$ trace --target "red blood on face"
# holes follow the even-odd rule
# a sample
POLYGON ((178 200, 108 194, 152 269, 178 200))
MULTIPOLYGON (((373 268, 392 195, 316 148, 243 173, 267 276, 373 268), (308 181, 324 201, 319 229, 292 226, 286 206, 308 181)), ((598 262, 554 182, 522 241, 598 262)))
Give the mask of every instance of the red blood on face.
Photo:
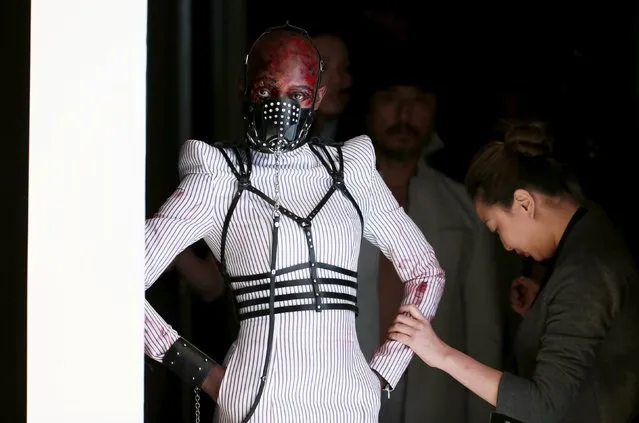
POLYGON ((291 31, 274 31, 261 38, 253 49, 249 58, 249 76, 250 100, 254 103, 266 98, 290 97, 298 101, 302 107, 310 107, 319 74, 319 56, 311 41, 302 35, 291 31))

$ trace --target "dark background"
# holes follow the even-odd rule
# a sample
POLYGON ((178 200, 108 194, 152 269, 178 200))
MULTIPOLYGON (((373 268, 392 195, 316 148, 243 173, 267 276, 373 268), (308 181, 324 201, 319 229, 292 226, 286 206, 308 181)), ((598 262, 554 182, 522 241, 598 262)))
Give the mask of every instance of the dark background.
MULTIPOLYGON (((181 140, 193 137, 209 140, 241 136, 237 83, 248 44, 267 27, 287 21, 314 30, 327 28, 344 33, 351 47, 355 85, 364 86, 377 67, 392 61, 384 53, 388 39, 371 28, 365 16, 384 13, 411 16, 414 25, 409 31, 410 54, 398 66, 423 67, 425 74, 437 75, 445 87, 440 104, 437 129, 446 143, 458 153, 457 168, 451 166, 450 175, 458 178, 475 149, 490 138, 492 120, 496 116, 500 92, 517 91, 527 100, 527 107, 553 117, 561 137, 561 148, 578 169, 588 193, 611 213, 634 246, 637 222, 632 204, 636 188, 634 147, 637 140, 639 38, 637 2, 554 2, 462 3, 438 1, 410 3, 396 0, 391 2, 279 2, 219 0, 149 0, 147 184, 147 208, 150 215, 175 186, 178 147, 181 140)), ((26 287, 28 154, 29 1, 3 0, 0 4, 0 79, 1 83, 0 110, 3 233, 0 268, 3 291, 0 295, 1 371, 0 422, 26 422, 26 287)), ((172 322, 219 359, 230 341, 232 330, 218 322, 225 312, 219 306, 202 304, 183 291, 170 273, 149 292, 150 301, 172 322)), ((147 421, 191 421, 191 393, 161 367, 148 363, 147 421), (183 401, 170 400, 181 394, 183 401)), ((210 418, 210 403, 204 403, 202 422, 210 418)), ((352 116, 358 116, 358 102, 354 99, 352 116)), ((77 389, 91 389, 90 370, 86 386, 77 389)))

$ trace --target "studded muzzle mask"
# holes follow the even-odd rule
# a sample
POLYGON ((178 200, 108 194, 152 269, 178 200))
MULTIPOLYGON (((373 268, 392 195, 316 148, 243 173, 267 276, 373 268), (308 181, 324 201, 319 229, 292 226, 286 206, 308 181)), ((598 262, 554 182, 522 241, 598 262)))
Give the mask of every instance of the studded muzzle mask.
POLYGON ((284 97, 285 98, 267 99, 248 106, 248 116, 249 122, 247 134, 249 146, 255 150, 267 153, 273 153, 278 149, 283 152, 293 150, 306 143, 308 132, 313 120, 314 112, 312 108, 301 108, 298 101, 284 97))

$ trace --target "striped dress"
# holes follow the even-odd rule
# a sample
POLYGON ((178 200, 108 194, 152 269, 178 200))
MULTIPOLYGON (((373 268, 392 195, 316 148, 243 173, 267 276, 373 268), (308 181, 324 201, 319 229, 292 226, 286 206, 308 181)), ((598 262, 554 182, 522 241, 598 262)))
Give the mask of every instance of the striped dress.
MULTIPOLYGON (((432 249, 418 229, 399 206, 376 170, 374 149, 369 137, 361 136, 348 141, 340 148, 307 145, 279 156, 251 151, 249 156, 198 141, 187 141, 182 148, 179 165, 181 183, 174 193, 146 225, 145 288, 150 287, 177 255, 191 244, 203 238, 223 265, 226 279, 236 296, 241 322, 238 338, 226 359, 226 371, 219 394, 216 421, 222 423, 241 422, 252 408, 259 393, 260 400, 253 410, 251 422, 377 423, 381 388, 376 371, 392 386, 397 384, 413 355, 409 348, 390 340, 383 345, 369 364, 363 357, 356 334, 357 266, 362 235, 379 248, 394 264, 405 286, 405 303, 416 304, 429 319, 435 314, 444 286, 444 276, 432 249), (277 191, 282 212, 275 225, 273 201, 277 191)), ((145 352, 159 362, 179 335, 146 303, 145 352)))

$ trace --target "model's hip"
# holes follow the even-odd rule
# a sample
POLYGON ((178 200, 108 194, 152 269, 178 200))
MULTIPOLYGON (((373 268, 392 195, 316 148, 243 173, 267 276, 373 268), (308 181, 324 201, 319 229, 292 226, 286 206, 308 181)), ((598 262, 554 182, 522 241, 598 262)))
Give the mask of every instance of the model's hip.
MULTIPOLYGON (((376 422, 381 391, 379 379, 371 370, 360 349, 356 333, 354 316, 346 310, 320 313, 308 312, 276 317, 272 352, 266 374, 266 383, 255 416, 265 416, 265 421, 289 421, 286 416, 290 416, 290 421, 329 422, 376 422)), ((227 371, 220 390, 218 421, 223 422, 241 421, 242 413, 247 412, 257 395, 263 371, 267 348, 268 323, 267 319, 243 322, 238 338, 230 350, 226 360, 227 371)))

